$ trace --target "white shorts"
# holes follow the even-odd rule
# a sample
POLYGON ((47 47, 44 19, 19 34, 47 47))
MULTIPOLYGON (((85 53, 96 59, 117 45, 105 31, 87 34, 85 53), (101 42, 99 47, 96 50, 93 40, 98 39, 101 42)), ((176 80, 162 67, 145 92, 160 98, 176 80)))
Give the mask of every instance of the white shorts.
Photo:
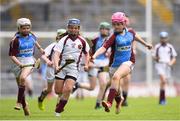
POLYGON ((34 64, 35 63, 35 59, 32 55, 32 57, 17 57, 18 60, 24 65, 34 64))
POLYGON ((102 67, 110 65, 109 64, 109 59, 107 58, 102 60, 98 59, 95 59, 94 62, 94 66, 98 67, 102 67))
POLYGON ((54 72, 54 68, 52 67, 47 66, 46 73, 46 78, 47 82, 51 82, 50 83, 54 81, 55 76, 54 72))
POLYGON ((15 64, 14 63, 11 67, 11 70, 14 74, 16 78, 20 76, 21 70, 21 68, 15 64))
MULTIPOLYGON (((127 61, 125 63, 124 61, 121 65, 123 64, 127 65, 130 69, 130 71, 132 71, 134 67, 134 65, 131 61, 127 61)), ((112 77, 115 72, 116 72, 119 67, 111 67, 110 70, 110 76, 112 77)))
POLYGON ((90 76, 97 77, 98 73, 102 72, 106 72, 102 70, 104 69, 101 69, 101 67, 104 67, 108 66, 109 64, 109 59, 108 58, 103 60, 97 59, 94 60, 94 65, 95 67, 94 68, 92 67, 88 72, 89 77, 90 76), (100 67, 100 68, 95 68, 96 67, 100 67))
MULTIPOLYGON (((11 70, 14 74, 17 79, 20 75, 22 70, 19 66, 18 66, 15 64, 13 64, 11 68, 11 70)), ((25 67, 27 68, 31 68, 33 71, 33 67, 25 67)))
MULTIPOLYGON (((24 65, 34 64, 35 62, 35 61, 34 57, 17 57, 18 60, 24 65)), ((19 77, 22 70, 20 67, 15 64, 13 64, 11 68, 11 70, 14 74, 16 78, 19 77)), ((30 67, 28 68, 32 68, 34 67, 30 67)))
POLYGON ((87 72, 83 71, 80 71, 77 79, 77 82, 82 83, 83 82, 87 82, 88 78, 87 76, 87 72))
POLYGON ((88 72, 88 76, 95 77, 97 77, 99 69, 97 68, 91 68, 88 72))
POLYGON ((79 72, 76 66, 76 69, 73 68, 75 67, 71 68, 72 67, 68 65, 68 66, 62 69, 59 73, 55 75, 55 78, 59 78, 60 79, 65 80, 68 75, 68 77, 72 77, 72 79, 74 79, 76 81, 78 77, 79 73, 79 72))
POLYGON ((155 67, 157 71, 158 75, 163 75, 167 78, 170 78, 171 76, 171 68, 168 64, 164 63, 157 63, 156 62, 155 67))

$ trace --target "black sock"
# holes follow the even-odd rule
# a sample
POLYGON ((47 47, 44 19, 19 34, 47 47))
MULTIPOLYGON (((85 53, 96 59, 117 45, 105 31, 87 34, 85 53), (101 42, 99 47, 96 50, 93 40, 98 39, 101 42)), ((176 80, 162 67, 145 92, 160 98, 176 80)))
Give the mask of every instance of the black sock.
POLYGON ((164 89, 160 89, 160 100, 159 101, 165 100, 165 90, 164 89))
POLYGON ((45 90, 43 91, 42 92, 39 98, 40 103, 41 102, 43 102, 43 101, 48 94, 48 92, 49 91, 45 90))
POLYGON ((28 89, 28 93, 31 98, 33 94, 33 91, 30 89, 29 91, 28 89))
POLYGON ((79 87, 80 89, 80 85, 77 81, 73 87, 72 92, 73 94, 79 87))
POLYGON ((25 95, 24 93, 25 89, 25 86, 23 86, 19 85, 18 96, 17 102, 20 103, 22 103, 23 96, 25 95))
POLYGON ((95 108, 100 107, 101 100, 97 100, 96 103, 96 104, 95 108))
POLYGON ((127 97, 128 93, 127 91, 123 91, 124 102, 126 102, 127 97))
POLYGON ((99 102, 95 104, 97 105, 94 107, 100 107, 100 103, 99 102))
POLYGON ((64 111, 64 108, 68 101, 67 100, 63 100, 61 99, 58 104, 55 111, 58 113, 60 113, 64 111))

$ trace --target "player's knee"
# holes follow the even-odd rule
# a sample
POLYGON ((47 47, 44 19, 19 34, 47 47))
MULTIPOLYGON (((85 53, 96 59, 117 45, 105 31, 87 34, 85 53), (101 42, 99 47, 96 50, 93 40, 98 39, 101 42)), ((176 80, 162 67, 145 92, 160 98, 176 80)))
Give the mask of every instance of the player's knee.
POLYGON ((163 80, 159 83, 163 86, 167 83, 165 82, 167 81, 163 80))
POLYGON ((59 90, 55 88, 55 93, 58 95, 62 93, 62 90, 59 90))
POLYGON ((20 76, 20 81, 22 81, 20 82, 25 81, 25 76, 20 76))
POLYGON ((123 83, 124 87, 125 86, 129 85, 129 81, 128 80, 124 80, 123 83))
POLYGON ((62 93, 62 90, 59 90, 55 89, 55 93, 58 95, 62 93))
POLYGON ((25 83, 26 77, 24 76, 20 76, 19 81, 20 86, 21 85, 25 85, 25 83))
POLYGON ((120 80, 120 76, 118 75, 113 75, 112 80, 113 81, 120 80))
POLYGON ((103 86, 102 84, 99 88, 100 91, 104 91, 106 87, 105 85, 103 86))
POLYGON ((106 87, 107 83, 102 83, 100 86, 101 89, 104 89, 106 87))
POLYGON ((70 86, 65 86, 67 87, 63 89, 63 92, 66 93, 71 93, 72 89, 72 87, 70 86))

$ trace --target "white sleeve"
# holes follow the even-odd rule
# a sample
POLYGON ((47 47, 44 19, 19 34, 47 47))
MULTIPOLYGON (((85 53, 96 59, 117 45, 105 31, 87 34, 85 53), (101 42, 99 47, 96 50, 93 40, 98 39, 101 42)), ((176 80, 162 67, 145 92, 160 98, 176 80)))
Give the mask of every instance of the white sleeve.
POLYGON ((46 47, 44 51, 45 51, 45 55, 48 56, 50 55, 52 50, 56 43, 54 43, 50 44, 50 45, 46 47))
POLYGON ((172 56, 175 57, 177 56, 177 52, 175 50, 173 46, 172 47, 172 56))
POLYGON ((156 54, 158 46, 157 44, 154 49, 152 51, 152 56, 155 57, 156 57, 156 54))
POLYGON ((88 52, 89 52, 90 48, 88 43, 87 42, 86 40, 85 42, 86 46, 85 51, 88 52))
POLYGON ((54 51, 57 51, 61 53, 64 45, 64 39, 62 39, 60 40, 59 41, 56 45, 55 44, 54 51))

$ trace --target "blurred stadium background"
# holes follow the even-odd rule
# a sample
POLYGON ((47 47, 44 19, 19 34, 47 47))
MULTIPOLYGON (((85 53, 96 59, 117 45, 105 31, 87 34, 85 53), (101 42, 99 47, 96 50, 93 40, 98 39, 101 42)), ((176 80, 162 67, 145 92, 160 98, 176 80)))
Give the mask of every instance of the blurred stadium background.
MULTIPOLYGON (((42 46, 45 47, 54 40, 56 35, 55 31, 59 28, 66 28, 66 20, 73 17, 80 18, 82 27, 82 32, 92 36, 98 31, 98 26, 100 22, 105 21, 110 22, 110 19, 113 12, 124 11, 130 18, 131 24, 130 26, 132 27, 144 37, 144 39, 148 40, 146 34, 147 26, 151 23, 146 23, 146 6, 147 8, 146 0, 1 0, 0 7, 0 12, 1 16, 0 21, 1 24, 0 29, 1 63, 1 74, 0 87, 1 97, 8 96, 14 96, 17 92, 17 88, 14 75, 9 71, 11 63, 10 59, 8 56, 9 43, 14 34, 17 29, 16 24, 16 20, 21 17, 26 17, 32 19, 32 29, 37 35, 42 46)), ((180 0, 152 0, 152 41, 154 46, 159 40, 159 32, 163 30, 169 32, 170 36, 170 43, 172 43, 177 51, 177 53, 180 53, 180 13, 180 0)), ((150 67, 150 73, 152 72, 152 77, 147 86, 147 80, 148 80, 146 72, 147 67, 146 58, 146 53, 141 52, 141 49, 146 49, 138 46, 136 58, 136 64, 133 73, 130 90, 130 96, 157 96, 159 92, 158 81, 158 77, 153 66, 152 70, 150 67)), ((180 55, 177 58, 177 64, 173 68, 173 77, 172 81, 171 86, 167 87, 170 89, 168 93, 169 96, 173 96, 180 95, 180 55)), ((37 74, 38 70, 35 70, 32 75, 33 77, 34 89, 35 95, 39 95, 43 87, 43 83, 42 79, 38 73, 37 74)), ((97 88, 96 90, 86 94, 91 95, 97 94, 97 88)))

